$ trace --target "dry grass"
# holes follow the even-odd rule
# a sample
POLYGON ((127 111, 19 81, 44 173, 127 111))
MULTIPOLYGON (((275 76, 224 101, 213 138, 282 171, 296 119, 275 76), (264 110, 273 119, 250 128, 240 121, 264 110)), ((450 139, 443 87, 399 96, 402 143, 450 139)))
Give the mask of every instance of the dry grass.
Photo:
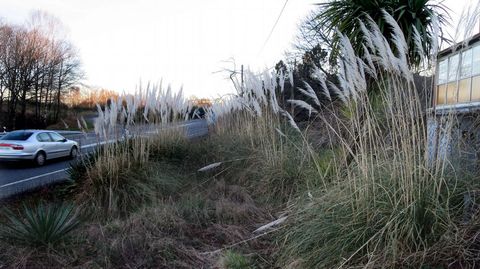
MULTIPOLYGON (((216 104, 206 112, 208 119, 216 123, 209 138, 191 143, 173 131, 154 137, 138 136, 123 142, 106 146, 78 173, 76 202, 95 214, 72 241, 64 242, 61 249, 25 249, 15 245, 0 245, 0 260, 10 267, 23 268, 36 264, 40 267, 123 268, 153 267, 158 268, 243 268, 250 262, 261 268, 377 268, 410 266, 416 268, 432 266, 475 267, 479 263, 478 219, 464 220, 465 194, 476 193, 480 185, 464 174, 455 173, 445 155, 439 154, 432 159, 425 152, 428 144, 424 110, 405 53, 405 41, 394 21, 386 17, 394 33, 396 47, 391 48, 382 36, 377 26, 370 23, 363 29, 366 41, 362 59, 356 56, 349 41, 342 36, 338 73, 338 85, 329 85, 322 94, 333 92, 338 98, 332 106, 323 106, 315 92, 308 85, 300 92, 308 97, 312 104, 297 100, 289 100, 316 116, 316 125, 303 126, 302 131, 288 113, 279 107, 275 96, 282 93, 285 81, 292 75, 266 72, 256 76, 247 70, 242 94, 216 104), (255 229, 280 217, 287 216, 287 222, 260 235, 251 234, 255 229)), ((115 102, 100 112, 95 131, 105 138, 118 136, 118 124, 147 123, 164 124, 184 118, 189 109, 178 95, 154 90, 115 102)), ((328 85, 320 75, 320 85, 328 85)), ((468 209, 477 213, 475 205, 468 209)))
MULTIPOLYGON (((327 143, 331 152, 331 171, 325 175, 319 174, 326 184, 321 188, 313 189, 303 195, 298 196, 290 212, 289 225, 284 229, 279 238, 281 253, 280 264, 284 266, 295 264, 302 268, 379 268, 401 266, 406 262, 414 268, 436 264, 438 260, 431 250, 448 235, 457 236, 463 220, 464 194, 476 191, 480 186, 465 175, 458 177, 445 168, 452 168, 446 156, 441 154, 430 159, 426 153, 428 143, 424 111, 402 50, 404 41, 401 32, 395 32, 397 47, 391 48, 376 36, 378 29, 371 24, 365 35, 372 40, 367 52, 375 54, 373 66, 355 55, 348 40, 342 39, 342 58, 338 77, 344 102, 344 109, 333 118, 318 117, 325 122, 327 137, 333 137, 338 143, 327 143), (367 84, 364 78, 369 68, 375 68, 375 80, 367 84), (369 94, 368 87, 376 88, 375 95, 369 94)), ((459 252, 468 252, 472 250, 463 249, 459 252)))
MULTIPOLYGON (((230 157, 232 152, 228 141, 231 137, 214 137, 193 143, 170 135, 170 138, 164 137, 150 144, 151 155, 148 162, 138 168, 131 166, 119 173, 117 187, 112 193, 117 202, 122 198, 122 191, 134 191, 126 194, 129 198, 122 203, 117 203, 117 207, 105 208, 106 202, 99 199, 102 185, 95 186, 86 169, 76 177, 86 177, 77 181, 77 185, 56 187, 50 192, 64 194, 60 196, 47 194, 43 197, 61 197, 71 201, 70 193, 75 190, 82 190, 75 196, 75 201, 84 208, 87 219, 86 223, 76 230, 71 239, 49 249, 25 248, 15 244, 3 244, 0 248, 0 261, 12 268, 59 268, 63 267, 80 268, 212 268, 230 247, 252 236, 252 231, 272 218, 266 209, 259 205, 248 186, 239 185, 243 180, 227 173, 219 175, 216 170, 209 173, 201 173, 195 171, 212 160, 213 156, 230 157), (123 209, 120 204, 129 205, 123 209), (111 214, 105 213, 108 208, 111 214)), ((259 264, 264 264, 271 250, 266 242, 261 239, 238 245, 234 248, 249 253, 252 261, 260 260, 259 264)), ((229 163, 240 168, 245 164, 245 160, 229 163)), ((241 144, 248 149, 249 144, 241 144)), ((100 157, 92 157, 93 162, 100 157)))

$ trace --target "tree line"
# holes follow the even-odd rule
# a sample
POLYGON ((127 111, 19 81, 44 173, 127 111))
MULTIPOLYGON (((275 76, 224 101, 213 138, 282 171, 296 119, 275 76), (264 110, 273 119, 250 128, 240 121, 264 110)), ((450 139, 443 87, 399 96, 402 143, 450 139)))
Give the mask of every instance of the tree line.
POLYGON ((116 100, 119 98, 119 94, 117 91, 101 88, 95 88, 83 87, 75 85, 69 88, 67 94, 63 95, 62 102, 70 108, 74 108, 78 110, 96 110, 96 104, 103 106, 109 102, 112 98, 116 100))
POLYGON ((29 21, 22 25, 0 22, 0 123, 10 129, 33 128, 44 128, 49 124, 58 121, 65 106, 62 102, 62 95, 66 94, 71 86, 75 84, 82 76, 78 54, 72 44, 66 38, 60 22, 47 14, 38 12, 33 14, 29 21))

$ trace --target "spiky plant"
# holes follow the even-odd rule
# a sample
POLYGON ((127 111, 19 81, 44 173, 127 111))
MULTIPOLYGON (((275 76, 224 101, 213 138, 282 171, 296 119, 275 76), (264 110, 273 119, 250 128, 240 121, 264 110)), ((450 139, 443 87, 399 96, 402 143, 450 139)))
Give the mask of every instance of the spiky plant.
POLYGON ((7 220, 0 226, 1 230, 0 234, 1 238, 15 244, 19 244, 37 246, 52 246, 60 241, 65 240, 69 234, 81 224, 81 220, 74 205, 66 204, 41 204, 31 207, 24 204, 21 212, 16 213, 6 208, 3 215, 7 220))

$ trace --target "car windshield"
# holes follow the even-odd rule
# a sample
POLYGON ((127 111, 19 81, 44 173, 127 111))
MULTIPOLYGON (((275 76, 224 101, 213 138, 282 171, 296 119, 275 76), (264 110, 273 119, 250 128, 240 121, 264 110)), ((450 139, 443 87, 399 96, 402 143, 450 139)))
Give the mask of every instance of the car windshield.
POLYGON ((2 137, 0 137, 0 140, 4 141, 7 140, 24 141, 28 139, 33 133, 31 132, 20 131, 17 131, 9 133, 2 137))

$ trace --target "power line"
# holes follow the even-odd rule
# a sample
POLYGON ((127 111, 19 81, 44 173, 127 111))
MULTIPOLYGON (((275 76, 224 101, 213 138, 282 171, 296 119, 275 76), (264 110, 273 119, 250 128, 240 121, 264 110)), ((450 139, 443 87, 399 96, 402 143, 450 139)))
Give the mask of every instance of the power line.
POLYGON ((263 44, 261 49, 260 50, 258 54, 260 55, 263 51, 265 47, 270 39, 281 17, 287 5, 289 0, 286 0, 275 22, 267 38, 263 44))

